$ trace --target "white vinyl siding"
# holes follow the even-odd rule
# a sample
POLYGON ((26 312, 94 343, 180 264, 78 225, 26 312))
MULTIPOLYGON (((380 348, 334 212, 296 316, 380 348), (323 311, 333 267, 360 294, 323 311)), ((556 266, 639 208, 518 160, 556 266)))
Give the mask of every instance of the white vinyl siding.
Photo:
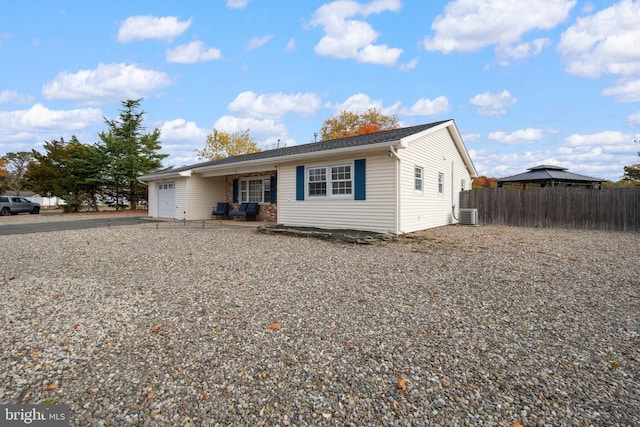
POLYGON ((192 174, 187 180, 186 186, 187 196, 186 203, 187 207, 186 220, 195 220, 210 219, 212 210, 218 204, 216 203, 225 201, 225 194, 224 190, 225 182, 224 177, 210 177, 204 178, 196 174, 192 174))
POLYGON ((452 206, 458 209, 459 199, 459 189, 457 184, 463 180, 470 182, 471 178, 459 153, 447 129, 444 128, 409 142, 408 147, 398 150, 398 154, 401 158, 401 194, 400 219, 399 232, 406 233, 455 223, 452 206), (421 165, 424 169, 424 193, 415 192, 415 165, 421 165), (439 196, 439 174, 442 174, 443 193, 439 196))
POLYGON ((148 211, 148 215, 152 217, 158 217, 158 195, 157 190, 158 192, 157 182, 149 182, 148 187, 148 203, 147 207, 148 211))
MULTIPOLYGON (((365 156, 327 160, 325 164, 320 164, 316 161, 308 163, 307 167, 336 166, 350 164, 357 158, 366 158, 366 200, 354 200, 349 198, 311 197, 296 201, 296 167, 304 164, 289 163, 280 165, 278 180, 278 223, 293 226, 307 226, 325 228, 334 228, 366 230, 395 233, 395 220, 396 216, 395 203, 395 160, 389 157, 387 149, 383 151, 365 156)), ((352 168, 352 179, 354 172, 352 168)))
POLYGON ((187 202, 188 198, 187 193, 187 179, 185 176, 175 180, 175 214, 173 218, 179 220, 187 219, 187 202))

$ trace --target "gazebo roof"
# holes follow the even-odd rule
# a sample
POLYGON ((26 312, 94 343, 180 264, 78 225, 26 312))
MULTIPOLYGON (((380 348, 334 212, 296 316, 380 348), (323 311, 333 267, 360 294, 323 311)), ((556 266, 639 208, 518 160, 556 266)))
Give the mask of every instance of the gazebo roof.
POLYGON ((524 184, 529 183, 545 184, 554 185, 559 183, 570 184, 589 185, 600 184, 605 180, 575 173, 567 171, 567 168, 551 165, 540 165, 527 169, 529 171, 497 180, 498 185, 516 183, 524 184))

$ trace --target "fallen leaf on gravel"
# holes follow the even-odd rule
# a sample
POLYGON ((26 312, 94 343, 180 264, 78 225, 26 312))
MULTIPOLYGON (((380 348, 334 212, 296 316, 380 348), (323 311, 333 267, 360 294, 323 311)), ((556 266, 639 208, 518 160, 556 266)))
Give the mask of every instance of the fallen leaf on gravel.
POLYGON ((192 255, 192 252, 188 251, 190 252, 186 252, 186 255, 192 255))
POLYGON ((332 414, 330 413, 323 413, 323 417, 328 420, 330 420, 332 418, 332 414))
POLYGON ((70 264, 68 262, 64 262, 63 265, 63 267, 69 267, 70 264))
POLYGON ((611 362, 611 368, 616 369, 618 368, 618 363, 616 362, 611 362))
POLYGON ((431 296, 434 297, 435 297, 439 294, 437 293, 439 292, 436 291, 432 292, 431 296))
POLYGON ((565 370, 569 370, 569 366, 566 364, 563 365, 563 366, 565 370))
POLYGON ((396 384, 397 389, 402 390, 406 390, 406 380, 404 379, 399 379, 396 384))
POLYGON ((44 390, 49 391, 54 390, 58 388, 58 384, 57 383, 53 383, 51 384, 45 385, 44 390))
POLYGON ((512 423, 510 427, 523 427, 523 424, 521 422, 517 421, 513 422, 515 423, 512 423))
POLYGON ((447 380, 449 379, 443 379, 441 383, 444 388, 447 388, 451 386, 451 381, 447 380))
POLYGON ((267 328, 273 330, 277 330, 281 328, 280 324, 276 323, 272 323, 272 324, 267 325, 267 328))
POLYGON ((60 294, 54 294, 53 297, 54 299, 58 299, 62 297, 61 296, 60 294))
POLYGON ((156 396, 154 391, 150 390, 143 390, 141 394, 141 396, 145 397, 149 400, 151 400, 155 398, 156 396))
POLYGON ((78 323, 74 324, 73 327, 74 329, 78 329, 80 326, 80 324, 78 323))
POLYGON ((9 277, 8 280, 11 280, 9 281, 14 280, 15 280, 15 277, 13 276, 9 277))
POLYGON ((160 328, 158 327, 154 327, 151 331, 154 333, 156 333, 160 332, 160 328))

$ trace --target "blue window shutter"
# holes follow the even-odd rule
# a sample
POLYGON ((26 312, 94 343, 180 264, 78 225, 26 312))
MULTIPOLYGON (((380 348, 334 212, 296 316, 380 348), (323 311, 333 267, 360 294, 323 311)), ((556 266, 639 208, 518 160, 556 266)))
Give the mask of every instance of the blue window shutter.
POLYGON ((276 195, 277 189, 277 175, 273 175, 270 179, 270 203, 274 204, 277 203, 277 193, 276 195))
POLYGON ((366 159, 359 159, 354 161, 354 200, 366 200, 366 159))
POLYGON ((239 185, 239 181, 238 179, 234 179, 233 181, 232 198, 232 202, 234 203, 238 203, 239 185))
POLYGON ((305 188, 305 166, 296 166, 296 200, 304 200, 305 188))

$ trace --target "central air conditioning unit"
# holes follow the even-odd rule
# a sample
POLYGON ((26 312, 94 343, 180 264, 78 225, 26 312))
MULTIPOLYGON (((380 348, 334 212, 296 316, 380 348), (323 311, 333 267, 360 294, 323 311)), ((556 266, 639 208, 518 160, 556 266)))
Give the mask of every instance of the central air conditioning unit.
POLYGON ((477 225, 478 223, 478 210, 476 209, 460 209, 460 218, 459 223, 463 225, 477 225))

